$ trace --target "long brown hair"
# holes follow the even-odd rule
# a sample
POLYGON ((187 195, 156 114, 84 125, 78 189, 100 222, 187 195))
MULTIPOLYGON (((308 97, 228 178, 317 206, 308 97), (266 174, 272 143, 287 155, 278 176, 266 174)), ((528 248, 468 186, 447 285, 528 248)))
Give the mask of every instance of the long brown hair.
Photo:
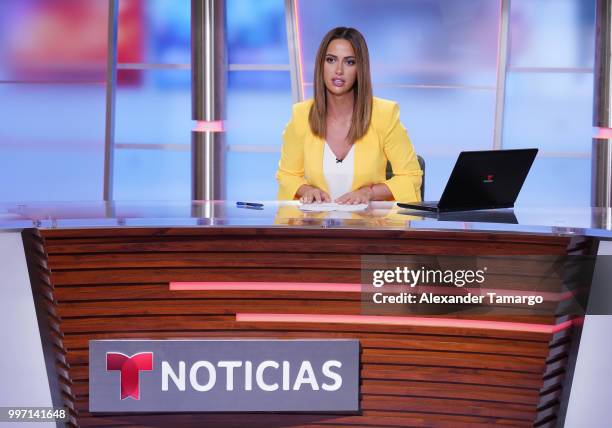
POLYGON ((327 94, 323 73, 324 63, 328 46, 334 39, 343 39, 350 42, 354 50, 357 68, 357 78, 353 87, 354 95, 354 103, 351 124, 347 137, 350 143, 354 143, 365 135, 369 127, 372 113, 372 89, 368 49, 364 37, 358 30, 348 27, 338 27, 329 31, 324 37, 318 49, 315 62, 314 81, 314 102, 309 113, 309 123, 312 133, 321 138, 326 138, 327 94))

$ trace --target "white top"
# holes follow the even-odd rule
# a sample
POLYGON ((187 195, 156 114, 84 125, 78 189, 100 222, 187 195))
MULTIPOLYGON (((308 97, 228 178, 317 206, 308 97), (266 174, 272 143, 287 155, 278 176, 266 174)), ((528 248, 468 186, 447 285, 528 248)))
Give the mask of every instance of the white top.
POLYGON ((337 162, 335 155, 327 143, 325 142, 323 161, 323 171, 324 177, 328 186, 330 196, 333 201, 339 197, 351 191, 354 173, 354 143, 342 162, 337 162))

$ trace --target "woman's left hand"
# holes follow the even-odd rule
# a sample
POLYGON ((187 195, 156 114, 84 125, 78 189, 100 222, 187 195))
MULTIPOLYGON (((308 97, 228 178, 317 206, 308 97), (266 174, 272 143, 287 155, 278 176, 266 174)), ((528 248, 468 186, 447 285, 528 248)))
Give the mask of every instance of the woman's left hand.
POLYGON ((337 198, 335 202, 341 204, 355 204, 368 203, 372 200, 373 192, 370 186, 365 186, 355 191, 347 193, 337 198))

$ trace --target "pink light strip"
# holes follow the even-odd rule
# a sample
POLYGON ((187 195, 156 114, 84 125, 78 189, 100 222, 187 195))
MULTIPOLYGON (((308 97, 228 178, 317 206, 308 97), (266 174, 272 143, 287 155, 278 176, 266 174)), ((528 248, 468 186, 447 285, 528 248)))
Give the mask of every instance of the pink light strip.
POLYGON ((224 121, 220 120, 218 121, 197 121, 193 131, 198 132, 225 132, 225 126, 224 121))
POLYGON ((540 333, 547 334, 553 334, 568 328, 574 324, 573 319, 556 325, 536 324, 512 322, 439 318, 382 316, 350 315, 293 314, 242 313, 237 313, 236 322, 273 322, 296 323, 329 323, 375 325, 395 325, 452 328, 463 328, 540 333))
POLYGON ((324 292, 351 292, 358 293, 362 290, 360 284, 338 283, 303 283, 281 282, 170 282, 170 291, 193 291, 197 290, 208 291, 301 291, 324 292))
POLYGON ((296 26, 297 40, 298 64, 300 68, 299 72, 299 76, 302 94, 305 96, 304 69, 302 51, 302 45, 301 24, 299 14, 299 0, 294 0, 295 8, 295 20, 296 26))
MULTIPOLYGON (((358 293, 362 291, 360 284, 344 283, 304 283, 282 282, 170 282, 169 290, 174 291, 297 291, 320 292, 345 292, 358 293)), ((488 289, 484 290, 476 289, 467 289, 452 287, 443 290, 439 287, 429 286, 420 286, 414 289, 407 287, 399 287, 395 289, 398 292, 430 292, 436 294, 455 295, 459 295, 469 291, 476 293, 480 291, 496 293, 498 295, 537 296, 542 296, 545 301, 553 302, 566 300, 573 297, 573 293, 569 291, 562 293, 528 291, 516 290, 508 290, 488 289)), ((363 291, 376 292, 376 290, 369 289, 363 291)))
POLYGON ((612 129, 610 128, 594 127, 594 137, 592 138, 605 139, 612 139, 612 129))

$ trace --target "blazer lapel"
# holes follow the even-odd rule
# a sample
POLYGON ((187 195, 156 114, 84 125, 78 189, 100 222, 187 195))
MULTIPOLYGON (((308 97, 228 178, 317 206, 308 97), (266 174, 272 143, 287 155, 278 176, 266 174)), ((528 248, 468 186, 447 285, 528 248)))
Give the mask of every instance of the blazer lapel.
POLYGON ((352 186, 353 191, 362 187, 370 182, 372 173, 371 168, 379 155, 377 150, 378 142, 376 138, 376 134, 372 131, 372 127, 370 127, 365 135, 359 140, 355 142, 354 153, 354 170, 352 186))
POLYGON ((360 165, 362 165, 362 161, 361 159, 363 155, 363 151, 364 137, 354 143, 353 152, 354 150, 353 178, 351 188, 351 192, 357 189, 359 185, 359 179, 358 175, 360 171, 360 165))
POLYGON ((312 149, 311 153, 312 157, 312 165, 316 165, 312 169, 313 176, 310 181, 314 186, 318 187, 329 194, 329 190, 324 176, 323 169, 323 163, 324 147, 325 143, 323 139, 322 139, 313 135, 307 143, 311 145, 312 149))

